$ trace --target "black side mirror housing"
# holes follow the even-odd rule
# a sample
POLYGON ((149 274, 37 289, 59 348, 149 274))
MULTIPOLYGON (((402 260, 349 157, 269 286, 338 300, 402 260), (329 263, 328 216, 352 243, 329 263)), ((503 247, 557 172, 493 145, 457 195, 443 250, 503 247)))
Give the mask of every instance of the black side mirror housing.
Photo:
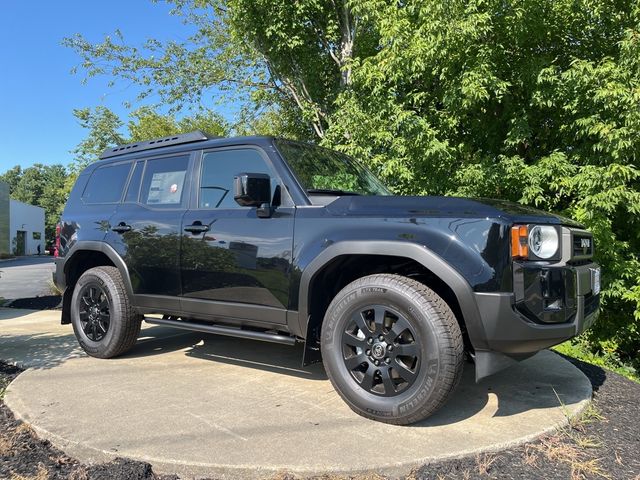
POLYGON ((234 200, 241 206, 257 207, 264 214, 265 210, 271 211, 271 180, 269 175, 258 173, 239 173, 234 178, 234 200))

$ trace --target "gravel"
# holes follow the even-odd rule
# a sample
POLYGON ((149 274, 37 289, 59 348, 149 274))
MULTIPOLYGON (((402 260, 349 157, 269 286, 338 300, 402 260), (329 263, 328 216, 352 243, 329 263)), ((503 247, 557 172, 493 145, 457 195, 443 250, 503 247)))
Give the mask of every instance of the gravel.
MULTIPOLYGON (((638 404, 640 397, 640 385, 621 376, 575 359, 567 358, 590 378, 594 391, 594 401, 580 420, 572 421, 571 425, 554 434, 543 437, 537 441, 497 453, 425 465, 411 473, 406 479, 559 479, 602 478, 640 480, 640 418, 638 404)), ((28 427, 16 420, 4 403, 0 401, 0 478, 99 480, 125 479, 138 480, 178 480, 177 476, 154 474, 151 464, 118 458, 108 463, 92 465, 82 464, 52 446, 48 441, 39 439, 28 427)), ((19 369, 0 362, 0 398, 7 384, 20 373, 19 369)), ((296 479, 293 475, 279 474, 277 479, 296 479)), ((352 478, 385 478, 370 475, 352 478)), ((323 479, 335 478, 324 475, 323 479)))

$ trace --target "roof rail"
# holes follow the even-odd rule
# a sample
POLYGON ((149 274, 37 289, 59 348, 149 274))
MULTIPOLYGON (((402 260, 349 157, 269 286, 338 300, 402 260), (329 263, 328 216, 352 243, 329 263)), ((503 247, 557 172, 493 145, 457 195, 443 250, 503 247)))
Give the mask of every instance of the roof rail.
POLYGON ((154 139, 146 141, 131 143, 105 149, 99 158, 104 159, 135 152, 143 151, 171 145, 175 145, 195 142, 222 137, 209 135, 199 130, 192 132, 154 139))

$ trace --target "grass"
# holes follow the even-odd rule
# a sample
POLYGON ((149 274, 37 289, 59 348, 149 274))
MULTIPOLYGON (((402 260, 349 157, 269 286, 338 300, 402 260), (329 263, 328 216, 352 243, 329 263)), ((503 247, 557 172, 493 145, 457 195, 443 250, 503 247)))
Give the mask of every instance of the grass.
POLYGON ((635 382, 640 383, 640 374, 633 366, 617 361, 603 355, 598 355, 590 351, 578 339, 568 341, 554 347, 553 350, 557 352, 603 368, 619 374, 635 382))
POLYGON ((1 401, 4 397, 5 392, 7 387, 9 383, 3 376, 0 376, 0 399, 1 401))
POLYGON ((53 281, 54 280, 48 280, 48 286, 49 294, 55 296, 61 296, 63 292, 59 289, 53 281))
POLYGON ((590 451, 605 446, 599 439, 586 433, 586 426, 591 423, 605 420, 594 404, 590 403, 581 415, 573 417, 568 416, 568 412, 564 404, 556 394, 561 407, 569 422, 566 426, 559 429, 556 433, 542 437, 539 442, 526 446, 523 462, 531 466, 535 466, 541 457, 553 463, 565 463, 571 468, 571 480, 580 480, 586 478, 598 478, 611 479, 611 477, 603 468, 598 458, 594 458, 590 451))

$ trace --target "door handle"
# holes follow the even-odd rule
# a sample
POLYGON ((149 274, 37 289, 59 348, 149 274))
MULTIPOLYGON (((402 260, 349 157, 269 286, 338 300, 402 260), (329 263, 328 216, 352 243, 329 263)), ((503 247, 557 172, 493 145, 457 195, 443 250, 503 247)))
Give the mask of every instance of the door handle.
POLYGON ((131 231, 132 227, 131 226, 124 223, 125 222, 120 222, 119 224, 113 227, 112 226, 112 231, 119 233, 123 233, 131 231))
POLYGON ((191 225, 184 227, 184 231, 190 232, 194 235, 202 233, 209 231, 209 226, 207 225, 203 225, 200 221, 196 221, 191 225))

